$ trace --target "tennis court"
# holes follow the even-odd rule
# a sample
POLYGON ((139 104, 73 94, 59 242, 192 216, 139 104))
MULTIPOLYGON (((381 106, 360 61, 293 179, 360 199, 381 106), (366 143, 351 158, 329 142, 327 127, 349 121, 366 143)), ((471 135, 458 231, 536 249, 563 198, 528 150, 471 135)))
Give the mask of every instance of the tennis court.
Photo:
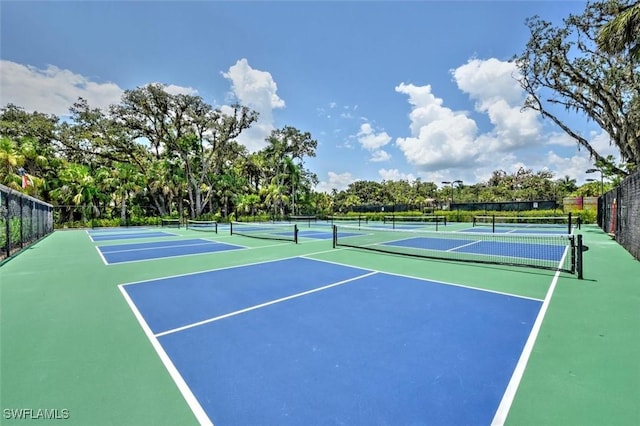
POLYGON ((447 224, 446 231, 401 229, 352 223, 348 225, 306 224, 260 224, 202 229, 171 228, 57 231, 2 267, 2 307, 3 331, 2 408, 53 408, 69 410, 65 424, 179 425, 196 424, 234 425, 365 424, 589 424, 613 417, 607 405, 615 400, 617 424, 630 424, 637 414, 638 395, 627 391, 638 344, 597 371, 585 367, 628 341, 629 332, 615 316, 639 319, 624 290, 639 291, 624 279, 640 272, 637 262, 622 263, 605 274, 598 270, 614 247, 597 228, 579 230, 590 250, 585 252, 583 281, 564 264, 572 249, 570 239, 557 235, 509 235, 466 232, 470 224, 447 224), (622 378, 621 368, 627 375, 625 381, 606 383, 617 397, 600 394, 603 375, 622 378), (490 257, 496 263, 483 263, 468 256, 490 257), (622 274, 616 282, 606 281, 613 274, 622 274), (603 308, 615 303, 616 315, 603 308))
POLYGON ((121 289, 151 340, 168 359, 167 366, 177 380, 184 380, 190 392, 185 396, 202 423, 294 425, 316 423, 370 424, 372 418, 387 424, 417 424, 429 418, 431 424, 491 423, 543 301, 455 286, 298 257, 288 259, 123 285, 121 289))
MULTIPOLYGON (((134 243, 100 246, 96 247, 105 264, 109 264, 149 260, 171 257, 193 255, 211 253, 228 250, 237 250, 245 247, 199 238, 197 239, 186 239, 163 241, 140 243, 134 243)), ((138 234, 134 234, 134 238, 138 238, 138 234)))
POLYGON ((174 233, 163 231, 158 231, 150 229, 139 229, 141 230, 129 229, 120 230, 118 229, 110 229, 102 232, 101 230, 88 232, 89 238, 95 242, 101 241, 122 240, 130 240, 138 238, 172 237, 178 235, 174 233))

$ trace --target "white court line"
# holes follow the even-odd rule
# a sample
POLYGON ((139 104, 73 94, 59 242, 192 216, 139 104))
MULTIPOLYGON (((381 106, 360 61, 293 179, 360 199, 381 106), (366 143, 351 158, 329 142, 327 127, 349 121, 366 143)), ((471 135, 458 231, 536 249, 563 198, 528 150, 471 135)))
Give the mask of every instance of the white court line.
MULTIPOLYGON (((309 259, 335 265, 368 270, 382 274, 397 276, 426 282, 441 285, 457 287, 489 293, 497 294, 520 299, 524 299, 542 302, 542 299, 534 297, 526 296, 489 289, 462 284, 449 282, 414 276, 410 275, 379 270, 372 268, 366 268, 323 259, 318 259, 311 257, 309 259)), ((318 254, 323 252, 313 253, 312 255, 318 254)), ((309 255, 305 255, 300 257, 305 257, 309 255)))
POLYGON ((195 416, 200 425, 209 426, 213 426, 213 424, 175 366, 151 330, 124 288, 123 285, 118 285, 120 290, 143 330, 158 355, 195 416))
POLYGON ((153 238, 162 238, 168 236, 181 236, 181 235, 162 230, 158 231, 135 232, 127 231, 120 233, 103 233, 94 235, 87 233, 91 241, 99 243, 102 242, 113 242, 131 239, 132 240, 144 239, 153 238), (133 237, 129 236, 126 238, 110 238, 94 240, 93 236, 97 237, 119 235, 126 235, 129 234, 134 235, 133 237), (138 236, 134 236, 138 234, 143 234, 154 233, 159 232, 168 235, 155 236, 144 236, 146 235, 138 236))
POLYGON ((466 247, 476 244, 480 243, 483 241, 481 240, 477 240, 469 243, 454 247, 445 251, 449 252, 460 249, 466 247))
MULTIPOLYGON (((146 262, 162 260, 174 259, 183 257, 196 256, 210 255, 226 253, 232 251, 236 252, 234 251, 247 250, 241 246, 237 249, 233 249, 219 250, 209 251, 201 253, 190 253, 174 255, 150 258, 116 262, 112 263, 107 263, 107 266, 119 265, 124 264, 129 264, 141 262, 146 262)), ((108 253, 114 253, 113 251, 108 253)))
MULTIPOLYGON (((121 285, 130 285, 173 278, 193 275, 206 273, 216 271, 237 268, 274 262, 298 258, 302 258, 305 256, 309 256, 329 252, 335 252, 339 250, 345 250, 343 249, 331 249, 308 253, 304 255, 294 255, 286 257, 272 259, 241 264, 208 269, 205 270, 167 276, 163 276, 158 278, 152 278, 145 280, 124 283, 121 285)), ((265 247, 248 248, 248 250, 259 249, 272 247, 274 246, 263 246, 265 247)), ((359 269, 366 269, 352 266, 350 266, 359 269)))
POLYGON ((100 251, 100 246, 95 246, 96 250, 97 250, 100 257, 105 265, 109 265, 109 264, 103 254, 101 250, 100 251))
MULTIPOLYGON (((524 373, 538 336, 545 316, 560 275, 560 271, 556 271, 537 317, 511 378, 492 421, 491 426, 500 426, 504 425, 524 373)), ((569 247, 567 247, 560 261, 560 265, 564 264, 564 260, 567 255, 569 247)))
POLYGON ((302 235, 299 231, 299 238, 313 238, 314 235, 323 235, 331 234, 331 232, 329 231, 314 230, 310 231, 311 230, 306 230, 304 235, 302 235))
MULTIPOLYGON (((226 245, 230 245, 230 244, 208 240, 209 241, 191 244, 171 245, 160 246, 144 247, 127 249, 119 250, 108 251, 105 253, 122 253, 126 252, 147 251, 159 249, 175 248, 188 247, 200 246, 205 245, 218 245, 222 244, 226 245)), ((100 247, 114 247, 112 246, 106 245, 100 247)))
POLYGON ((281 298, 260 304, 249 307, 236 311, 201 321, 155 334, 155 337, 159 337, 210 323, 226 318, 238 315, 278 303, 297 298, 341 285, 379 273, 374 271, 355 277, 310 290, 281 298))

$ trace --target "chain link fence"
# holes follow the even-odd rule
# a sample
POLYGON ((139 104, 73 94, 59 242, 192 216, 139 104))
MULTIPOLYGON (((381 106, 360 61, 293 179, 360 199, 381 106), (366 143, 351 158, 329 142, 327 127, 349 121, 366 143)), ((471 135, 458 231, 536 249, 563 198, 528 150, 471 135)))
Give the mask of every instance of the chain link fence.
POLYGON ((153 206, 138 205, 126 206, 102 205, 53 205, 53 212, 54 228, 59 229, 88 228, 123 227, 142 226, 161 226, 161 218, 178 218, 183 219, 187 216, 181 216, 175 210, 172 215, 168 215, 160 216, 157 211, 153 206))
POLYGON ((640 260, 640 170, 637 170, 622 181, 620 185, 604 194, 599 200, 598 213, 598 224, 603 230, 611 235, 627 250, 637 259, 640 260))
POLYGON ((53 232, 53 211, 51 205, 2 185, 0 185, 0 263, 41 238, 53 232))

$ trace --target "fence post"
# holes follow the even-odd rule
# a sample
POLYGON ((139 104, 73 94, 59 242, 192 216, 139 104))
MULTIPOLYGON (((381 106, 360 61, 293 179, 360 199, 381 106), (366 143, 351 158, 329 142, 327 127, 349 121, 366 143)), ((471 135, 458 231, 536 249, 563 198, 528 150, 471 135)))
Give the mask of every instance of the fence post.
POLYGON ((10 226, 10 220, 9 199, 10 193, 5 193, 4 196, 5 205, 4 206, 5 214, 4 212, 5 220, 5 230, 4 228, 5 236, 5 244, 4 248, 6 253, 6 257, 10 256, 11 249, 10 226))

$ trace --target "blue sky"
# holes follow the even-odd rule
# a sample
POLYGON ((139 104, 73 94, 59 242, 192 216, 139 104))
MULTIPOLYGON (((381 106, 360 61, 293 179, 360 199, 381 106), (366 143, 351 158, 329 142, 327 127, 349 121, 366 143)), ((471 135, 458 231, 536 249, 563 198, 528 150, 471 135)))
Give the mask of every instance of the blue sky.
MULTIPOLYGON (((588 153, 535 113, 521 110, 523 94, 514 78, 515 68, 509 59, 522 52, 529 36, 524 19, 536 15, 557 23, 569 15, 583 12, 585 1, 229 1, 168 2, 164 1, 55 2, 3 1, 0 5, 1 29, 0 62, 0 104, 14 103, 25 108, 63 116, 80 95, 96 108, 119 102, 122 91, 157 82, 166 83, 170 91, 200 95, 211 105, 223 107, 237 101, 261 113, 257 124, 238 139, 252 151, 261 148, 270 130, 288 125, 310 133, 318 142, 317 156, 305 163, 321 180, 316 190, 342 189, 355 180, 414 179, 437 182, 460 179, 466 184, 486 181, 495 169, 511 173, 522 167, 535 171, 551 170, 557 179, 567 175, 581 183, 588 177, 583 171, 593 166, 588 153)), ((605 155, 618 153, 608 146, 608 138, 576 115, 566 118, 605 155)))

